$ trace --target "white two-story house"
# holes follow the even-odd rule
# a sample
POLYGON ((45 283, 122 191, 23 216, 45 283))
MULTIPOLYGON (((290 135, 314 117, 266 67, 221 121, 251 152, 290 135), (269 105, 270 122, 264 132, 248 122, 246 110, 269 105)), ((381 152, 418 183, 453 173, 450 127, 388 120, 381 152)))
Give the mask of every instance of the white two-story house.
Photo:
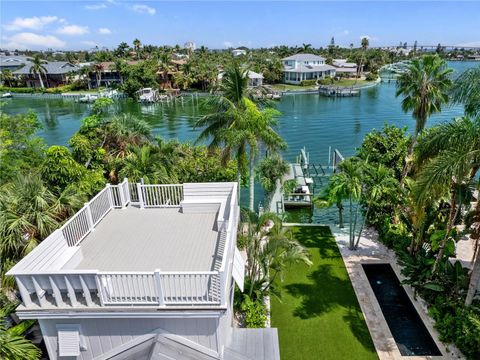
POLYGON ((147 185, 130 183, 126 179, 118 185, 108 185, 61 227, 55 231, 7 273, 15 277, 22 300, 16 312, 21 319, 38 319, 50 359, 115 360, 219 359, 244 360, 252 359, 279 360, 277 329, 240 329, 233 326, 232 302, 235 282, 242 289, 245 263, 236 246, 237 229, 239 214, 237 183, 208 183, 173 185, 147 185))
POLYGON ((325 58, 311 54, 296 54, 282 59, 284 67, 284 77, 283 79, 285 83, 294 84, 300 84, 303 80, 322 79, 335 76, 335 67, 327 64, 325 64, 325 58))

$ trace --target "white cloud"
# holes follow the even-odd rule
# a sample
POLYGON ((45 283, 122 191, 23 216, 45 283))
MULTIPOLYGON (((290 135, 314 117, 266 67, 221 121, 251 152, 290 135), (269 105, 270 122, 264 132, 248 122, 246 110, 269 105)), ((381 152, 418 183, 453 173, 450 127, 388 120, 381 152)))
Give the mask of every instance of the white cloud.
POLYGON ((136 4, 132 6, 132 10, 138 13, 153 15, 156 13, 156 9, 146 5, 138 4, 136 4))
POLYGON ((98 33, 104 35, 108 35, 112 33, 112 31, 108 28, 99 28, 98 31, 98 33))
POLYGON ((86 5, 84 7, 85 9, 94 11, 103 9, 107 8, 107 5, 102 3, 98 4, 86 5))
POLYGON ((224 41, 223 44, 225 48, 231 48, 233 47, 233 43, 229 41, 224 41))
POLYGON ((58 31, 55 31, 59 34, 76 36, 79 35, 83 35, 89 32, 89 30, 87 26, 83 26, 75 25, 71 24, 73 25, 66 25, 56 30, 58 31))
POLYGON ((345 29, 344 31, 343 29, 343 34, 346 35, 350 34, 349 33, 349 30, 345 29))
POLYGON ((18 17, 8 24, 4 25, 4 28, 8 31, 14 31, 24 29, 37 30, 41 29, 45 26, 58 20, 58 16, 46 16, 36 17, 37 16, 29 18, 24 18, 18 17))
POLYGON ((23 32, 7 37, 3 38, 8 42, 1 46, 10 49, 35 49, 58 48, 62 48, 66 46, 66 43, 58 38, 52 35, 41 35, 29 32, 23 32))

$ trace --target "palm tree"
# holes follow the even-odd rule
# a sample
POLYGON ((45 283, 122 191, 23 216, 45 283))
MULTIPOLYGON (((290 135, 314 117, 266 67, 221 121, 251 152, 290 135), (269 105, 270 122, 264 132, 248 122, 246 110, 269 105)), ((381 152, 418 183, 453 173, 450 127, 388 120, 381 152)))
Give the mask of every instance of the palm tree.
POLYGON ((170 179, 164 166, 160 162, 154 148, 150 145, 144 145, 140 147, 136 146, 129 146, 129 154, 123 159, 119 173, 119 177, 123 178, 127 177, 133 181, 137 182, 141 179, 143 179, 145 183, 149 184, 160 183, 168 183, 170 179))
POLYGON ((44 84, 42 78, 42 74, 46 74, 47 72, 46 68, 44 66, 47 62, 41 59, 39 55, 37 53, 31 60, 30 58, 31 64, 29 71, 31 73, 38 75, 39 81, 42 89, 44 88, 44 84))
POLYGON ((24 321, 19 324, 12 327, 8 328, 3 324, 0 324, 0 358, 7 360, 36 360, 41 358, 41 350, 30 341, 24 338, 23 335, 34 323, 34 321, 29 321, 24 321))
POLYGON ((102 63, 98 63, 93 65, 93 71, 95 72, 96 78, 97 88, 100 88, 102 72, 104 71, 104 67, 102 63))
POLYGON ((454 85, 452 89, 452 98, 455 102, 459 103, 463 103, 465 107, 465 114, 473 117, 479 115, 480 115, 480 67, 476 68, 469 69, 464 72, 455 80, 454 85))
POLYGON ((66 189, 57 197, 45 186, 38 175, 22 174, 2 187, 0 193, 0 256, 1 260, 10 259, 18 260, 36 246, 39 242, 45 238, 67 217, 72 214, 74 210, 81 207, 82 200, 71 187, 66 189))
POLYGON ((226 68, 221 82, 219 87, 222 95, 212 97, 207 100, 206 105, 212 112, 204 116, 197 121, 195 127, 199 127, 204 128, 198 137, 197 142, 210 139, 209 149, 222 147, 221 155, 223 164, 227 162, 233 154, 237 162, 237 176, 239 184, 241 175, 245 173, 246 167, 246 148, 245 143, 237 141, 235 147, 228 143, 236 129, 240 127, 241 112, 244 108, 244 100, 247 96, 247 89, 248 79, 246 75, 246 71, 240 68, 238 64, 234 63, 226 68))
POLYGON ((339 224, 339 228, 344 228, 343 211, 344 211, 343 200, 347 199, 348 195, 345 191, 345 187, 336 187, 333 178, 328 184, 322 194, 314 199, 315 205, 321 208, 328 208, 334 205, 337 207, 338 211, 339 224))
POLYGON ((366 184, 363 199, 367 206, 363 221, 361 224, 356 242, 354 247, 357 248, 360 241, 364 225, 368 218, 371 208, 375 203, 379 199, 386 194, 390 194, 394 192, 397 187, 397 181, 394 176, 393 171, 380 163, 377 167, 365 166, 364 177, 365 177, 364 181, 366 184))
MULTIPOLYGON (((103 124, 103 140, 100 146, 106 151, 108 156, 112 161, 112 165, 115 165, 115 160, 125 158, 130 153, 129 146, 141 146, 148 143, 151 138, 151 129, 149 124, 144 120, 129 114, 123 114, 112 118, 103 124)), ((118 177, 115 168, 110 170, 110 178, 113 182, 118 177)), ((86 166, 88 167, 91 160, 90 158, 86 166)))
MULTIPOLYGON (((434 269, 438 268, 438 262, 442 260, 445 245, 448 240, 453 224, 458 212, 456 208, 458 190, 461 185, 476 179, 480 166, 480 116, 473 120, 467 117, 462 117, 452 122, 439 125, 432 128, 425 137, 421 137, 416 149, 416 157, 418 164, 424 168, 420 173, 417 188, 419 201, 432 194, 432 190, 439 189, 445 191, 450 191, 450 211, 447 223, 447 230, 438 253, 434 269)), ((475 221, 471 227, 471 238, 478 243, 480 239, 480 233, 477 228, 479 223, 475 221)), ((477 200, 475 219, 480 218, 480 208, 477 200)), ((478 271, 478 264, 474 263, 474 269, 478 271)), ((475 280, 476 272, 470 278, 475 280)), ((473 297, 470 290, 468 299, 473 297)), ((477 285, 471 283, 471 288, 477 285)), ((476 185, 480 189, 480 182, 476 185)))
POLYGON ((140 53, 141 45, 141 41, 137 38, 133 40, 133 43, 134 49, 136 53, 137 59, 140 59, 140 53))
POLYGON ((247 256, 247 267, 246 274, 249 280, 249 287, 246 291, 251 298, 255 290, 260 291, 261 295, 265 294, 277 278, 282 276, 285 269, 289 264, 300 263, 311 265, 310 257, 308 251, 294 239, 291 230, 282 226, 282 221, 275 214, 267 213, 258 218, 255 213, 249 212, 248 219, 247 233, 243 235, 247 237, 247 244, 246 248, 247 256))
POLYGON ((169 77, 169 73, 173 71, 172 62, 171 64, 172 59, 172 55, 171 51, 167 50, 169 51, 164 51, 159 54, 158 65, 158 71, 161 75, 161 79, 162 85, 165 88, 166 85, 170 85, 169 77))
POLYGON ((352 251, 355 247, 355 230, 359 207, 357 204, 354 217, 353 210, 354 203, 360 199, 362 192, 362 167, 357 159, 353 158, 350 158, 343 161, 339 166, 340 172, 333 175, 330 180, 332 188, 332 192, 339 194, 344 194, 347 196, 349 204, 349 247, 352 251))
POLYGON ((418 134, 424 129, 428 118, 433 114, 441 111, 442 105, 448 103, 448 91, 452 84, 452 81, 449 76, 453 70, 447 67, 446 62, 437 55, 427 55, 420 59, 413 59, 411 64, 406 72, 399 76, 397 83, 397 87, 396 96, 403 95, 402 106, 402 110, 405 112, 411 111, 416 123, 415 131, 410 145, 402 174, 402 183, 409 170, 409 160, 412 154, 418 134))
POLYGON ((13 86, 12 85, 12 81, 14 80, 14 77, 12 71, 9 69, 4 69, 6 70, 2 70, 0 74, 3 82, 7 82, 9 87, 13 86))
POLYGON ((302 47, 300 48, 300 52, 306 53, 307 52, 311 50, 312 46, 310 43, 302 43, 302 47))
POLYGON ((365 59, 365 55, 366 51, 368 48, 369 44, 369 40, 367 37, 363 37, 361 40, 362 56, 361 54, 360 60, 359 71, 361 76, 363 73, 363 66, 365 59))
POLYGON ((286 144, 282 138, 277 134, 273 128, 277 123, 274 117, 279 115, 279 112, 270 108, 259 110, 252 101, 245 99, 245 108, 240 125, 236 131, 231 142, 233 145, 237 141, 248 143, 249 151, 249 210, 254 211, 254 183, 255 173, 254 169, 256 157, 259 149, 262 145, 270 151, 274 151, 286 148, 286 144))
POLYGON ((257 167, 257 175, 261 185, 265 192, 265 208, 269 208, 272 195, 275 191, 278 185, 282 185, 283 177, 287 174, 289 170, 289 166, 287 162, 278 154, 274 154, 266 157, 261 161, 260 161, 257 167))

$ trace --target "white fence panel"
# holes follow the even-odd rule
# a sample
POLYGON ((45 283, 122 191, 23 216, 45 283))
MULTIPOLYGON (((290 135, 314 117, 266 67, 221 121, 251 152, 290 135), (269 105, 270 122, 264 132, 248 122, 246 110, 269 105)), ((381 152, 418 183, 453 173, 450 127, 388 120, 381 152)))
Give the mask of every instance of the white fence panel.
POLYGON ((94 226, 104 217, 113 206, 110 196, 112 196, 109 185, 107 186, 91 200, 89 204, 91 211, 93 223, 94 226))
POLYGON ((88 211, 88 203, 80 210, 69 220, 62 226, 61 230, 65 239, 67 240, 68 246, 74 246, 78 244, 90 231, 90 225, 88 211))
POLYGON ((150 305, 159 303, 157 290, 153 273, 101 273, 97 275, 97 285, 100 291, 101 300, 104 305, 150 305))
POLYGON ((144 207, 178 207, 183 199, 183 185, 140 185, 144 207))
POLYGON ((169 305, 174 304, 220 304, 220 277, 218 272, 207 272, 205 273, 161 273, 161 278, 165 304, 169 305))

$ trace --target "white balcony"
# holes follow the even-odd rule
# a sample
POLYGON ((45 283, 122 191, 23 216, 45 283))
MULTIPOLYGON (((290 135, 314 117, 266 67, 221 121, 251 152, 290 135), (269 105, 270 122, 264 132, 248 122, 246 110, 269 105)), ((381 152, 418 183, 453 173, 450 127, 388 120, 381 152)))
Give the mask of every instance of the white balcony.
POLYGON ((209 183, 174 185, 151 185, 131 184, 125 179, 120 185, 108 185, 59 229, 54 232, 13 268, 7 274, 15 276, 23 301, 19 310, 117 308, 121 307, 136 308, 224 308, 231 279, 239 211, 237 205, 237 183, 209 183))

